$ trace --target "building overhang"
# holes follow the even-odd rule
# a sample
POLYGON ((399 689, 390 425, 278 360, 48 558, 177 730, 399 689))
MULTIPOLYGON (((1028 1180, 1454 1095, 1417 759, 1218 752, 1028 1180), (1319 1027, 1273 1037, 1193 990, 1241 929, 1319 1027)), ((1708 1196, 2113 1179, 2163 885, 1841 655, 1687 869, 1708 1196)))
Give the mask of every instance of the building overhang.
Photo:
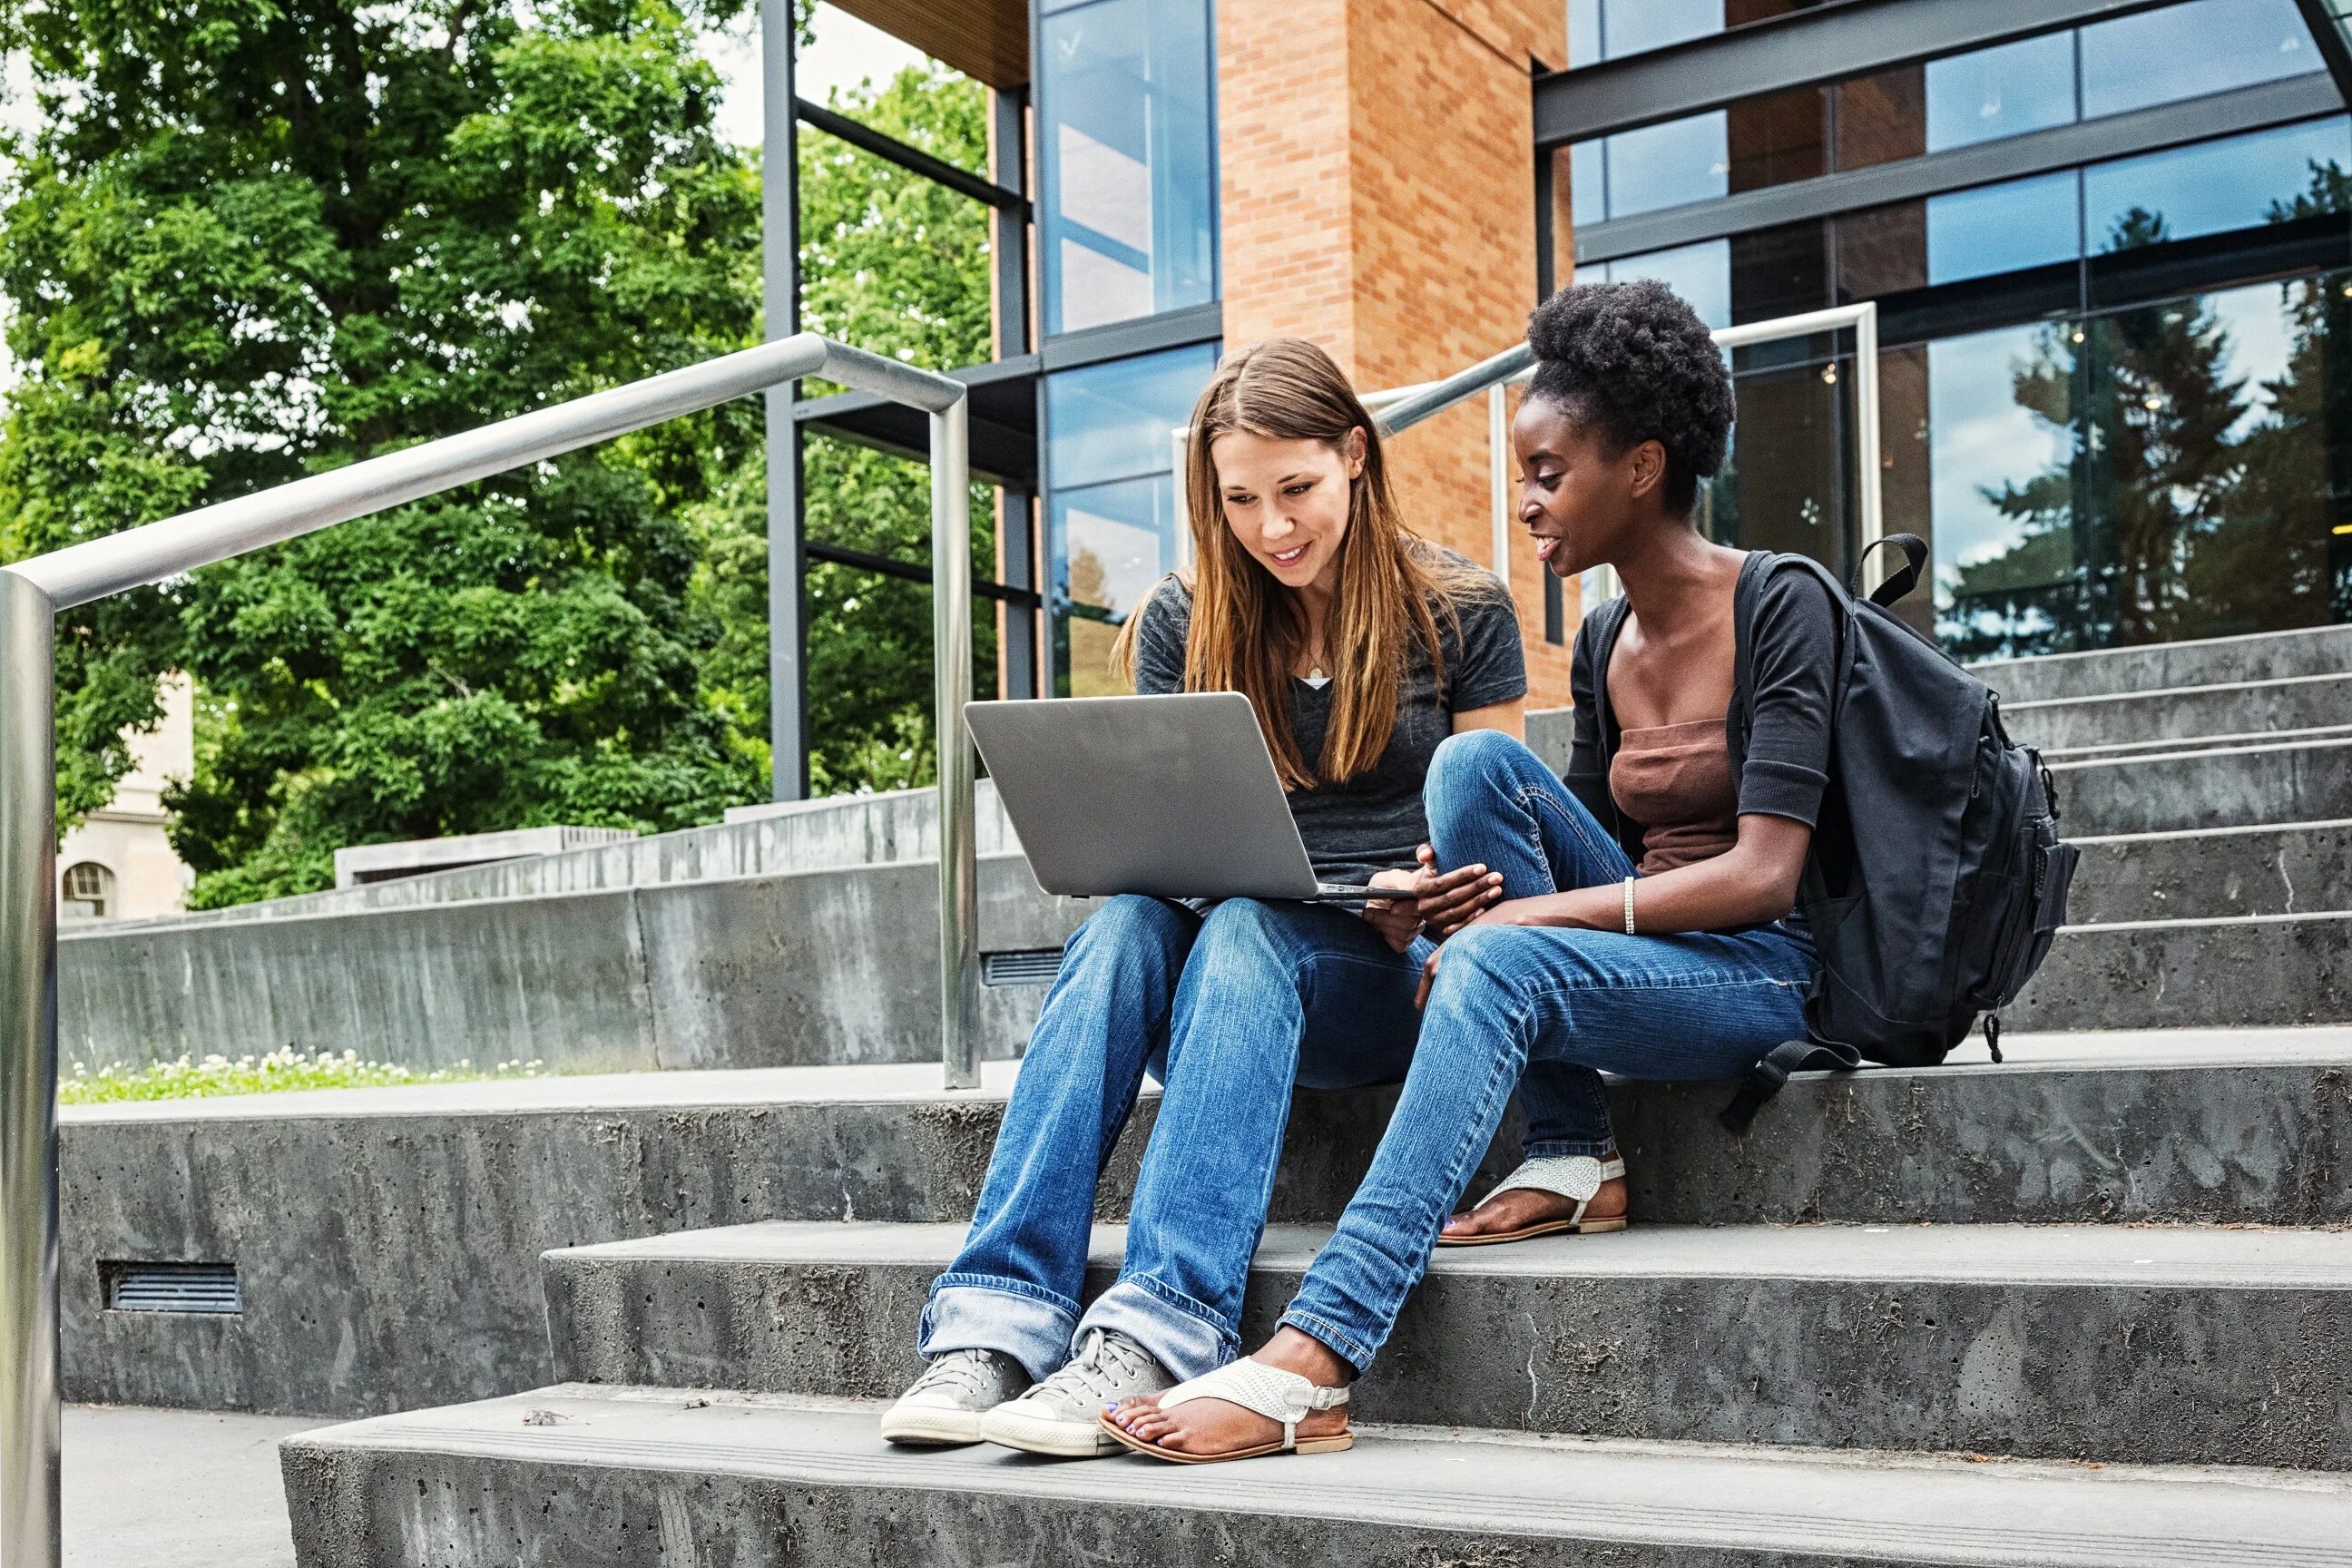
POLYGON ((1019 88, 1030 80, 1028 0, 834 0, 838 8, 911 45, 965 75, 1000 90, 1019 88))

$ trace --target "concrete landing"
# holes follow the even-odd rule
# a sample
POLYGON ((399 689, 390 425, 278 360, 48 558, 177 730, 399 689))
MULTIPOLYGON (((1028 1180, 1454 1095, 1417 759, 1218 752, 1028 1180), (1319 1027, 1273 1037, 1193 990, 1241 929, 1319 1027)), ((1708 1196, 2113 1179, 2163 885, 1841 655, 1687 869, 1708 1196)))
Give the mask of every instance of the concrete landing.
POLYGON ((940 1451, 893 1450, 875 1436, 877 1406, 565 1387, 469 1406, 381 1418, 291 1439, 282 1453, 301 1562, 341 1568, 513 1563, 517 1541, 532 1542, 531 1563, 583 1568, 717 1561, 751 1568, 911 1562, 1187 1564, 1212 1562, 1508 1563, 1518 1568, 1706 1563, 1724 1568, 1792 1561, 2082 1568, 2342 1567, 2352 1531, 2352 1485, 2248 1469, 2170 1471, 1904 1457, 1367 1429, 1351 1453, 1186 1468, 1130 1458, 1076 1463, 1041 1461, 988 1447, 940 1451), (525 1425, 535 1409, 556 1424, 525 1425))

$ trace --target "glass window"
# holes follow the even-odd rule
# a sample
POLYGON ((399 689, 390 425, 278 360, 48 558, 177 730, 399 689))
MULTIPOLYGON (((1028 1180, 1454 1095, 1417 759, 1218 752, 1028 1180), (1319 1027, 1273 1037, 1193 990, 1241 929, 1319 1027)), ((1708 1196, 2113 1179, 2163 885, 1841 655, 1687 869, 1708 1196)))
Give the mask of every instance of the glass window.
POLYGON ((1735 193, 1820 176, 1827 171, 1827 89, 1810 86, 1748 100, 1727 109, 1728 186, 1735 193))
POLYGON ((2108 115, 2325 68, 2294 0, 2197 0, 2084 27, 2080 30, 2083 109, 2085 119, 2108 115))
POLYGON ((1931 197, 1927 204, 1927 282, 1936 285, 2078 258, 2081 249, 2076 174, 2070 171, 1931 197))
POLYGON ((1043 25, 1040 226, 1047 333, 1072 331, 1209 302, 1216 299, 1216 204, 1206 0, 1096 0, 1050 10, 1043 25))
POLYGON ((1120 626, 1146 590, 1177 563, 1177 531, 1187 525, 1177 513, 1171 432, 1187 423, 1196 397, 1215 366, 1216 348, 1203 345, 1055 374, 1046 380, 1049 552, 1053 567, 1056 686, 1063 695, 1100 695, 1124 689, 1111 670, 1110 653, 1120 626))
POLYGON ((1843 170, 1924 155, 1927 150, 1927 99, 1924 69, 1916 65, 1841 83, 1836 89, 1836 165, 1843 170))
POLYGON ((1927 151, 1933 152, 1994 140, 2072 122, 2076 117, 2074 42, 2071 32, 2058 32, 1927 62, 1925 69, 1927 151))
POLYGON ((1604 221, 1608 215, 1606 174, 1607 164, 1605 144, 1598 140, 1574 143, 1570 150, 1570 195, 1572 225, 1581 226, 1604 221))
POLYGON ((2352 619, 2352 548, 2340 476, 2352 451, 2352 413, 2325 393, 2347 374, 2346 273, 2231 289, 2081 319, 1929 343, 1929 429, 1938 632, 1960 657, 2033 654, 2286 629, 2352 619))
POLYGON ((1696 245, 1619 258, 1597 268, 1598 280, 1621 282, 1651 278, 1664 282, 1688 303, 1711 330, 1719 330, 1731 324, 1730 241, 1720 239, 1696 245))
POLYGON ((110 868, 95 862, 80 862, 68 867, 63 874, 60 918, 65 921, 106 919, 113 900, 114 876, 110 868))
POLYGON ((1731 320, 1743 324, 1822 308, 1829 303, 1829 278, 1826 226, 1822 221, 1813 220, 1733 237, 1730 245, 1731 320))
POLYGON ((1605 140, 1607 216, 1614 218, 1721 197, 1729 192, 1727 113, 1719 110, 1610 136, 1605 140))
POLYGON ((2074 575, 2075 462, 2074 359, 2082 331, 2076 322, 1987 331, 1927 345, 1929 472, 1937 632, 1963 658, 2075 647, 2063 634, 2073 617, 2063 599, 2074 575))
POLYGON ((2352 120, 2338 118, 2217 141, 2089 167, 2084 173, 2085 224, 2095 251, 2105 252, 2263 225, 2274 219, 2273 211, 2311 189, 2315 176, 2332 170, 2336 180, 2352 168, 2352 120))

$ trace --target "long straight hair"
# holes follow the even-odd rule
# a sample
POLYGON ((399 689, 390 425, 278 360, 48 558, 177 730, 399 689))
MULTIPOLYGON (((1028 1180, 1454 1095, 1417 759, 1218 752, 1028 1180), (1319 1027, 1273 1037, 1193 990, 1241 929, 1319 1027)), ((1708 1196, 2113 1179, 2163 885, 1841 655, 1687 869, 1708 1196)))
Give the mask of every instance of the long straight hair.
MULTIPOLYGON (((1195 405, 1186 452, 1186 497, 1195 563, 1184 682, 1186 691, 1237 691, 1250 698, 1285 789, 1352 780, 1376 765, 1393 731, 1400 683, 1410 643, 1418 638, 1442 687, 1444 676, 1439 622, 1455 622, 1454 598, 1469 575, 1405 528, 1391 489, 1380 432, 1340 369, 1322 349, 1305 340, 1281 337, 1254 344, 1225 358, 1195 405), (1213 447, 1219 437, 1238 431, 1280 440, 1314 440, 1344 453, 1350 432, 1361 432, 1363 468, 1349 486, 1349 520, 1338 551, 1339 586, 1326 641, 1333 663, 1331 714, 1319 760, 1303 758, 1291 730, 1286 697, 1293 669, 1307 651, 1307 624, 1298 599, 1249 552, 1226 524, 1213 447)), ((1138 604, 1114 653, 1131 679, 1134 633, 1145 605, 1138 604)), ((1171 591, 1164 578, 1153 593, 1171 591)))

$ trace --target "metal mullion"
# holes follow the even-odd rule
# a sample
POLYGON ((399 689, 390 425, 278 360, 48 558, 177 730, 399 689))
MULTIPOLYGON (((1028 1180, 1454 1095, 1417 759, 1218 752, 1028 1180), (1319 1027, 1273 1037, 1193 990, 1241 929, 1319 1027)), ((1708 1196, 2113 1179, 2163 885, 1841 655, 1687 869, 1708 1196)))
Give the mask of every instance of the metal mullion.
MULTIPOLYGON (((810 558, 929 586, 935 581, 931 566, 820 541, 811 541, 806 548, 810 558)), ((971 583, 972 595, 1014 605, 1034 605, 1040 601, 1034 590, 983 578, 971 583)))
MULTIPOLYGON (((767 542, 772 799, 785 801, 806 799, 810 789, 805 580, 806 574, 803 442, 795 414, 800 384, 796 380, 769 388, 764 398, 767 468, 767 542)), ((793 115, 796 38, 793 0, 761 0, 761 46, 764 85, 762 189, 764 332, 771 342, 797 334, 801 327, 796 119, 793 115)))

